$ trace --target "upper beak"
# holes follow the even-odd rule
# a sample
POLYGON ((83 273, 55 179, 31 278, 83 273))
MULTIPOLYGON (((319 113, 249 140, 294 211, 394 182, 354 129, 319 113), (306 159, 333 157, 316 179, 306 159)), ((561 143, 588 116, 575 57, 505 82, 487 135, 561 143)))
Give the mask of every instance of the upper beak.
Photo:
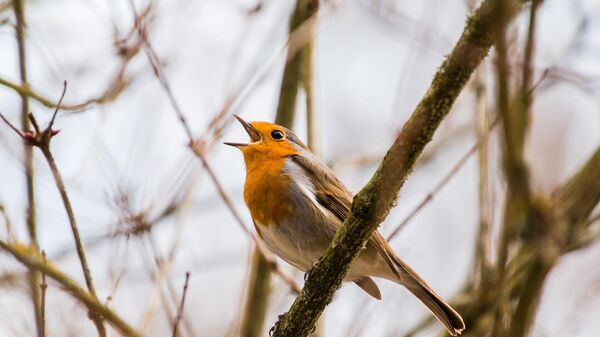
MULTIPOLYGON (((234 114, 234 116, 242 125, 250 137, 251 141, 252 142, 256 142, 260 140, 261 140, 261 136, 259 132, 249 123, 247 122, 237 115, 234 114)), ((224 144, 236 147, 239 147, 248 145, 249 144, 239 143, 234 143, 226 142, 224 144)))

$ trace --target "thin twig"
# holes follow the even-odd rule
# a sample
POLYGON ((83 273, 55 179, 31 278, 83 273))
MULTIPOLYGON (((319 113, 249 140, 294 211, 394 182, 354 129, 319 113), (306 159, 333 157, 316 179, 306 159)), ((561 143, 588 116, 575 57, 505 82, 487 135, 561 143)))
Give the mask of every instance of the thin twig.
POLYGON ((264 245, 260 239, 245 225, 241 216, 235 207, 231 198, 224 189, 208 163, 202 153, 202 150, 195 142, 191 147, 194 152, 200 159, 205 169, 208 173, 216 187, 219 194, 240 226, 251 238, 255 243, 257 248, 270 264, 274 271, 296 294, 302 289, 301 288, 291 275, 288 274, 282 270, 272 254, 264 245))
POLYGON ((481 73, 476 73, 477 77, 475 82, 476 100, 476 128, 479 141, 478 152, 478 160, 479 184, 478 188, 479 194, 479 225, 476 244, 476 253, 473 278, 475 278, 475 274, 480 274, 483 279, 485 270, 491 262, 489 255, 490 247, 490 237, 492 221, 492 216, 490 198, 489 159, 489 153, 488 144, 482 139, 487 139, 490 133, 489 124, 489 113, 487 108, 487 104, 485 82, 481 73))
MULTIPOLYGON (((54 122, 54 119, 66 92, 67 83, 65 80, 63 90, 52 118, 47 127, 43 130, 40 129, 33 114, 29 113, 28 117, 34 127, 35 131, 22 133, 17 132, 25 141, 28 146, 36 146, 41 150, 49 166, 52 173, 58 190, 68 217, 75 243, 76 249, 80 262, 86 284, 91 296, 97 299, 96 294, 80 234, 74 214, 73 209, 67 194, 64 182, 50 149, 51 138, 59 132, 51 128, 54 122)), ((90 308, 88 315, 96 327, 100 337, 106 337, 106 330, 102 322, 102 317, 90 308)), ((10 126, 10 123, 3 117, 2 119, 10 126)))
MULTIPOLYGON (((41 282, 40 286, 41 290, 40 307, 41 327, 41 336, 44 337, 46 336, 46 317, 45 313, 46 299, 46 291, 48 286, 46 280, 46 274, 42 273, 41 276, 41 282)), ((47 263, 46 253, 42 249, 42 259, 44 263, 47 263)))
MULTIPOLYGON (((12 223, 9 218, 5 208, 3 204, 1 202, 0 205, 0 213, 1 213, 4 220, 8 239, 9 243, 10 242, 15 240, 15 235, 13 231, 12 223)), ((0 113, 0 117, 2 117, 3 119, 3 117, 0 113)))
MULTIPOLYGON (((351 209, 342 226, 337 232, 325 253, 308 275, 304 287, 290 308, 274 327, 273 336, 280 337, 292 337, 307 336, 313 328, 316 321, 326 307, 333 299, 334 294, 346 276, 353 260, 357 257, 381 222, 385 219, 396 202, 399 192, 423 150, 432 138, 439 125, 449 112, 452 105, 475 69, 485 57, 493 44, 492 34, 495 28, 492 22, 496 17, 491 9, 495 0, 485 0, 469 18, 462 35, 435 75, 433 81, 386 155, 379 167, 370 180, 354 198, 351 209)), ((510 7, 509 15, 499 21, 503 26, 520 11, 522 3, 510 7)), ((457 333, 461 332, 463 326, 457 326, 457 333)))
MULTIPOLYGON (((31 244, 36 247, 38 246, 37 237, 36 214, 35 191, 34 185, 35 181, 34 177, 33 154, 33 149, 24 142, 24 156, 27 197, 27 216, 26 220, 28 233, 31 244)), ((25 30, 26 26, 25 19, 24 0, 12 0, 13 10, 16 21, 16 36, 18 48, 19 67, 19 71, 21 86, 28 87, 27 70, 27 60, 26 53, 25 30)), ((42 337, 42 331, 40 311, 39 289, 38 285, 39 281, 39 275, 35 271, 31 271, 28 276, 29 284, 33 306, 37 333, 38 337, 42 337)), ((21 98, 21 121, 23 132, 28 132, 30 128, 27 117, 29 110, 29 103, 28 96, 24 94, 20 94, 21 98)))
POLYGON ((94 296, 87 291, 83 289, 73 280, 68 276, 59 270, 48 261, 44 262, 39 251, 33 249, 29 246, 16 243, 10 243, 0 240, 0 249, 9 253, 26 266, 41 272, 57 282, 69 293, 75 298, 84 304, 91 310, 98 313, 122 334, 128 337, 144 337, 110 309, 104 305, 94 296))
POLYGON ((277 262, 272 255, 248 227, 244 223, 243 219, 236 209, 231 199, 210 167, 204 155, 205 148, 204 147, 205 143, 194 139, 193 134, 185 116, 171 90, 167 78, 164 76, 161 65, 144 28, 140 24, 140 34, 144 40, 147 51, 148 59, 159 82, 167 94, 175 112, 189 140, 189 147, 200 160, 207 171, 211 179, 217 188, 220 196, 238 223, 246 233, 248 233, 262 253, 269 261, 275 271, 282 279, 287 284, 296 292, 299 292, 300 287, 291 276, 286 274, 278 265, 277 262))
POLYGON ((177 331, 179 322, 183 319, 183 311, 185 303, 186 296, 188 288, 188 284, 190 276, 189 270, 186 274, 180 305, 179 305, 173 329, 172 337, 177 337, 177 331))
MULTIPOLYGON (((431 200, 432 201, 435 195, 450 181, 473 154, 476 153, 479 146, 487 142, 487 138, 481 138, 464 154, 448 172, 421 201, 397 227, 392 232, 387 238, 388 241, 392 240, 431 200)), ((492 130, 498 124, 499 118, 489 127, 488 132, 492 130)))

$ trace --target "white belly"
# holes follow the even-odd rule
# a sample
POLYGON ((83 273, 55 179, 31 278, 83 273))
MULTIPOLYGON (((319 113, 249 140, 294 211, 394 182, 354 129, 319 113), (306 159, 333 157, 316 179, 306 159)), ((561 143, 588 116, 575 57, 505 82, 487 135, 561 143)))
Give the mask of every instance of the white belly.
POLYGON ((256 223, 259 229, 263 240, 269 249, 275 254, 290 264, 302 271, 308 270, 322 255, 325 251, 331 239, 316 241, 315 231, 313 226, 304 226, 302 225, 296 226, 285 224, 273 224, 266 226, 256 223))

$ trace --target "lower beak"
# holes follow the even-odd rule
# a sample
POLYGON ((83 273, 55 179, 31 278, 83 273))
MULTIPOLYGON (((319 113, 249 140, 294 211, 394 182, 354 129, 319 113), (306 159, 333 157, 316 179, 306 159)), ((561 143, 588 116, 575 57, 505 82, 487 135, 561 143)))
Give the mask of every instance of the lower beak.
MULTIPOLYGON (((251 138, 251 142, 256 142, 261 140, 261 136, 259 132, 249 123, 245 121, 240 117, 234 114, 234 116, 242 125, 250 137, 251 138)), ((244 147, 248 145, 249 144, 242 143, 238 143, 226 142, 223 144, 238 148, 244 147)))
POLYGON ((240 143, 224 142, 223 144, 238 148, 243 147, 248 145, 249 144, 240 143))

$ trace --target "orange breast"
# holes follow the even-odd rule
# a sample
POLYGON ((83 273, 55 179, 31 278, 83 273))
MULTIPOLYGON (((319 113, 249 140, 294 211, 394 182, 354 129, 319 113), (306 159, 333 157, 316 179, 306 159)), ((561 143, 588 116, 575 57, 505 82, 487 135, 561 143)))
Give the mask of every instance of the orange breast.
MULTIPOLYGON (((291 179, 286 175, 282 174, 285 162, 285 158, 269 159, 260 160, 256 165, 248 165, 244 189, 244 198, 247 205, 255 222, 261 225, 266 226, 278 223, 280 219, 289 216, 291 211, 290 202, 290 192, 291 179)), ((260 229, 256 228, 260 233, 260 229)))

